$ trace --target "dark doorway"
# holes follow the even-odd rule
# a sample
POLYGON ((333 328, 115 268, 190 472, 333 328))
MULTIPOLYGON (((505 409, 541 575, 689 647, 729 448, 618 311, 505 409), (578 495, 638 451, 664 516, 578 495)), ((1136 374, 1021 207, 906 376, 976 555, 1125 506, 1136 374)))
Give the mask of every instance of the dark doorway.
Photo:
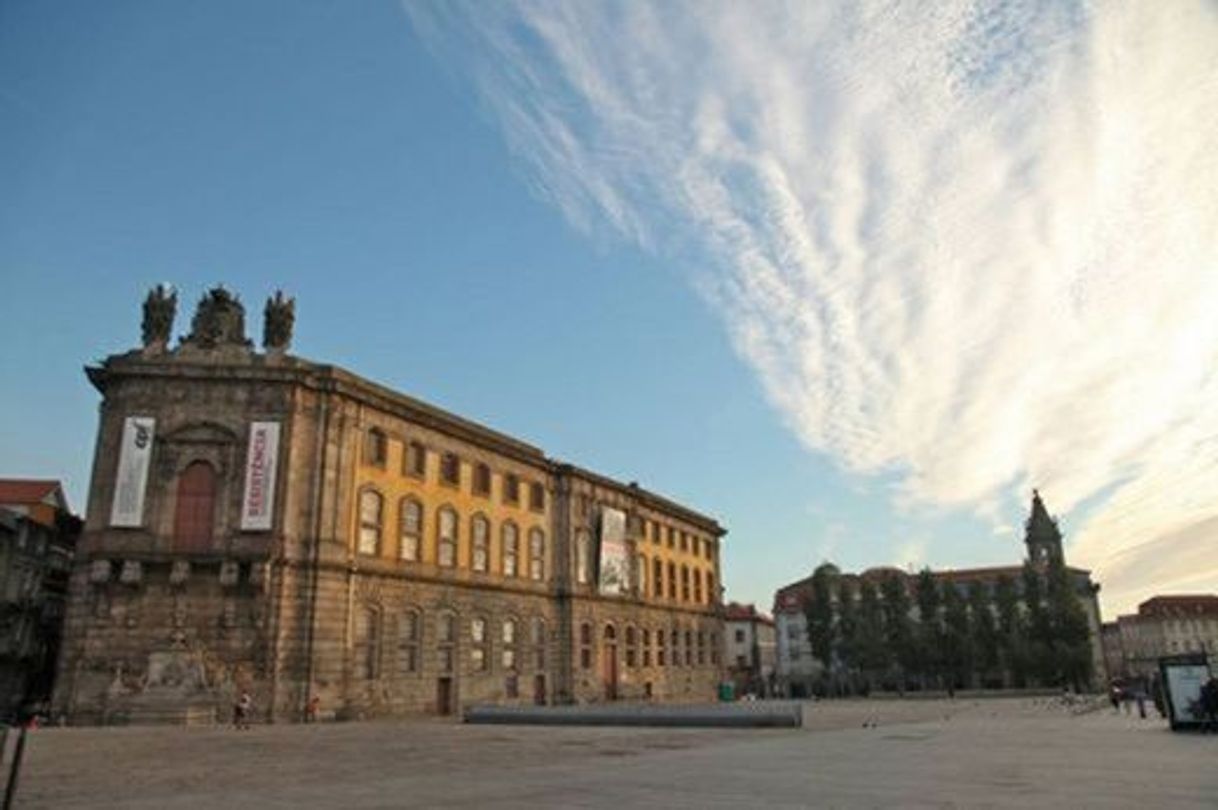
POLYGON ((616 632, 614 626, 610 625, 605 627, 601 658, 602 662, 602 677, 604 688, 604 696, 606 701, 613 701, 617 699, 618 691, 618 670, 616 632))
POLYGON ((437 680, 437 713, 441 715, 446 716, 453 714, 454 709, 453 702, 453 687, 452 678, 442 677, 437 680))
POLYGON ((546 686, 546 679, 544 674, 537 674, 534 679, 534 701, 535 705, 546 705, 547 701, 546 686))

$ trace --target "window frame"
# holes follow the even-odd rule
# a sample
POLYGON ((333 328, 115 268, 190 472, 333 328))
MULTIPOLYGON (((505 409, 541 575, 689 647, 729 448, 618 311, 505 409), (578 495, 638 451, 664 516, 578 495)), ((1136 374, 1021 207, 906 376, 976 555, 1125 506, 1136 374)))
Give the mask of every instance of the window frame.
POLYGON ((372 486, 365 486, 360 489, 357 501, 357 522, 356 551, 358 555, 373 557, 380 557, 383 546, 385 499, 382 493, 376 488, 372 486), (368 522, 365 510, 365 502, 368 497, 374 498, 377 505, 375 522, 368 522), (365 543, 365 532, 370 529, 375 531, 375 542, 371 550, 367 549, 365 543))
POLYGON ((443 568, 457 568, 459 564, 459 516, 456 510, 448 504, 440 506, 437 510, 436 543, 436 565, 443 568), (445 516, 450 516, 452 521, 452 528, 451 535, 445 536, 445 516), (445 562, 445 556, 444 552, 446 547, 451 547, 451 562, 445 562))
POLYGON ((410 562, 421 562, 424 535, 425 531, 425 507, 419 499, 413 496, 405 496, 399 500, 399 533, 398 556, 399 560, 410 562), (413 509, 417 519, 417 525, 413 533, 407 532, 407 521, 408 509, 413 509), (413 556, 408 556, 405 551, 413 545, 413 556), (412 540, 412 544, 408 544, 408 540, 412 540))

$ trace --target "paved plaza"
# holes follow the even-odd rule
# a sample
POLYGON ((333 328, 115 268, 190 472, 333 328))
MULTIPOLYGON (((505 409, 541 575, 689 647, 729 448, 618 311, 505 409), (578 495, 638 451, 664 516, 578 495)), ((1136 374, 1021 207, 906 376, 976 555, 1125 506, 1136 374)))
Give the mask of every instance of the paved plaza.
POLYGON ((1025 699, 836 701, 808 704, 804 728, 789 730, 590 728, 468 726, 439 720, 263 726, 242 733, 226 728, 131 727, 42 729, 30 739, 17 807, 43 808, 203 808, 584 807, 588 808, 829 807, 1027 807, 1181 808, 1218 806, 1218 737, 1170 733, 1164 722, 1104 711, 1079 714, 1047 702, 1025 699))

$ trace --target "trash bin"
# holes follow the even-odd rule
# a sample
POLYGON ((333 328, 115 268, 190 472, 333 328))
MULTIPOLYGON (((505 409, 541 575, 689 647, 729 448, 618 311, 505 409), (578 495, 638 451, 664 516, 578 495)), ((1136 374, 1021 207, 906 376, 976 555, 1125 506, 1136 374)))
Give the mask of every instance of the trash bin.
POLYGON ((719 689, 718 693, 720 702, 733 702, 735 699, 734 683, 727 681, 719 683, 719 689))

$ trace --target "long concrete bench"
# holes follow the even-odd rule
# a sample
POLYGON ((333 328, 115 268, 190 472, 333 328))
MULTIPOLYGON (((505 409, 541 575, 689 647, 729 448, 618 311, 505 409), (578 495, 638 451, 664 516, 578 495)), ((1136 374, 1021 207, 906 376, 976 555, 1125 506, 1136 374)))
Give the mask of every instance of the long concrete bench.
POLYGON ((726 704, 675 705, 633 704, 565 706, 513 706, 475 705, 465 709, 464 722, 474 724, 492 724, 586 726, 636 726, 681 727, 795 728, 803 724, 800 706, 787 703, 742 702, 726 704))

